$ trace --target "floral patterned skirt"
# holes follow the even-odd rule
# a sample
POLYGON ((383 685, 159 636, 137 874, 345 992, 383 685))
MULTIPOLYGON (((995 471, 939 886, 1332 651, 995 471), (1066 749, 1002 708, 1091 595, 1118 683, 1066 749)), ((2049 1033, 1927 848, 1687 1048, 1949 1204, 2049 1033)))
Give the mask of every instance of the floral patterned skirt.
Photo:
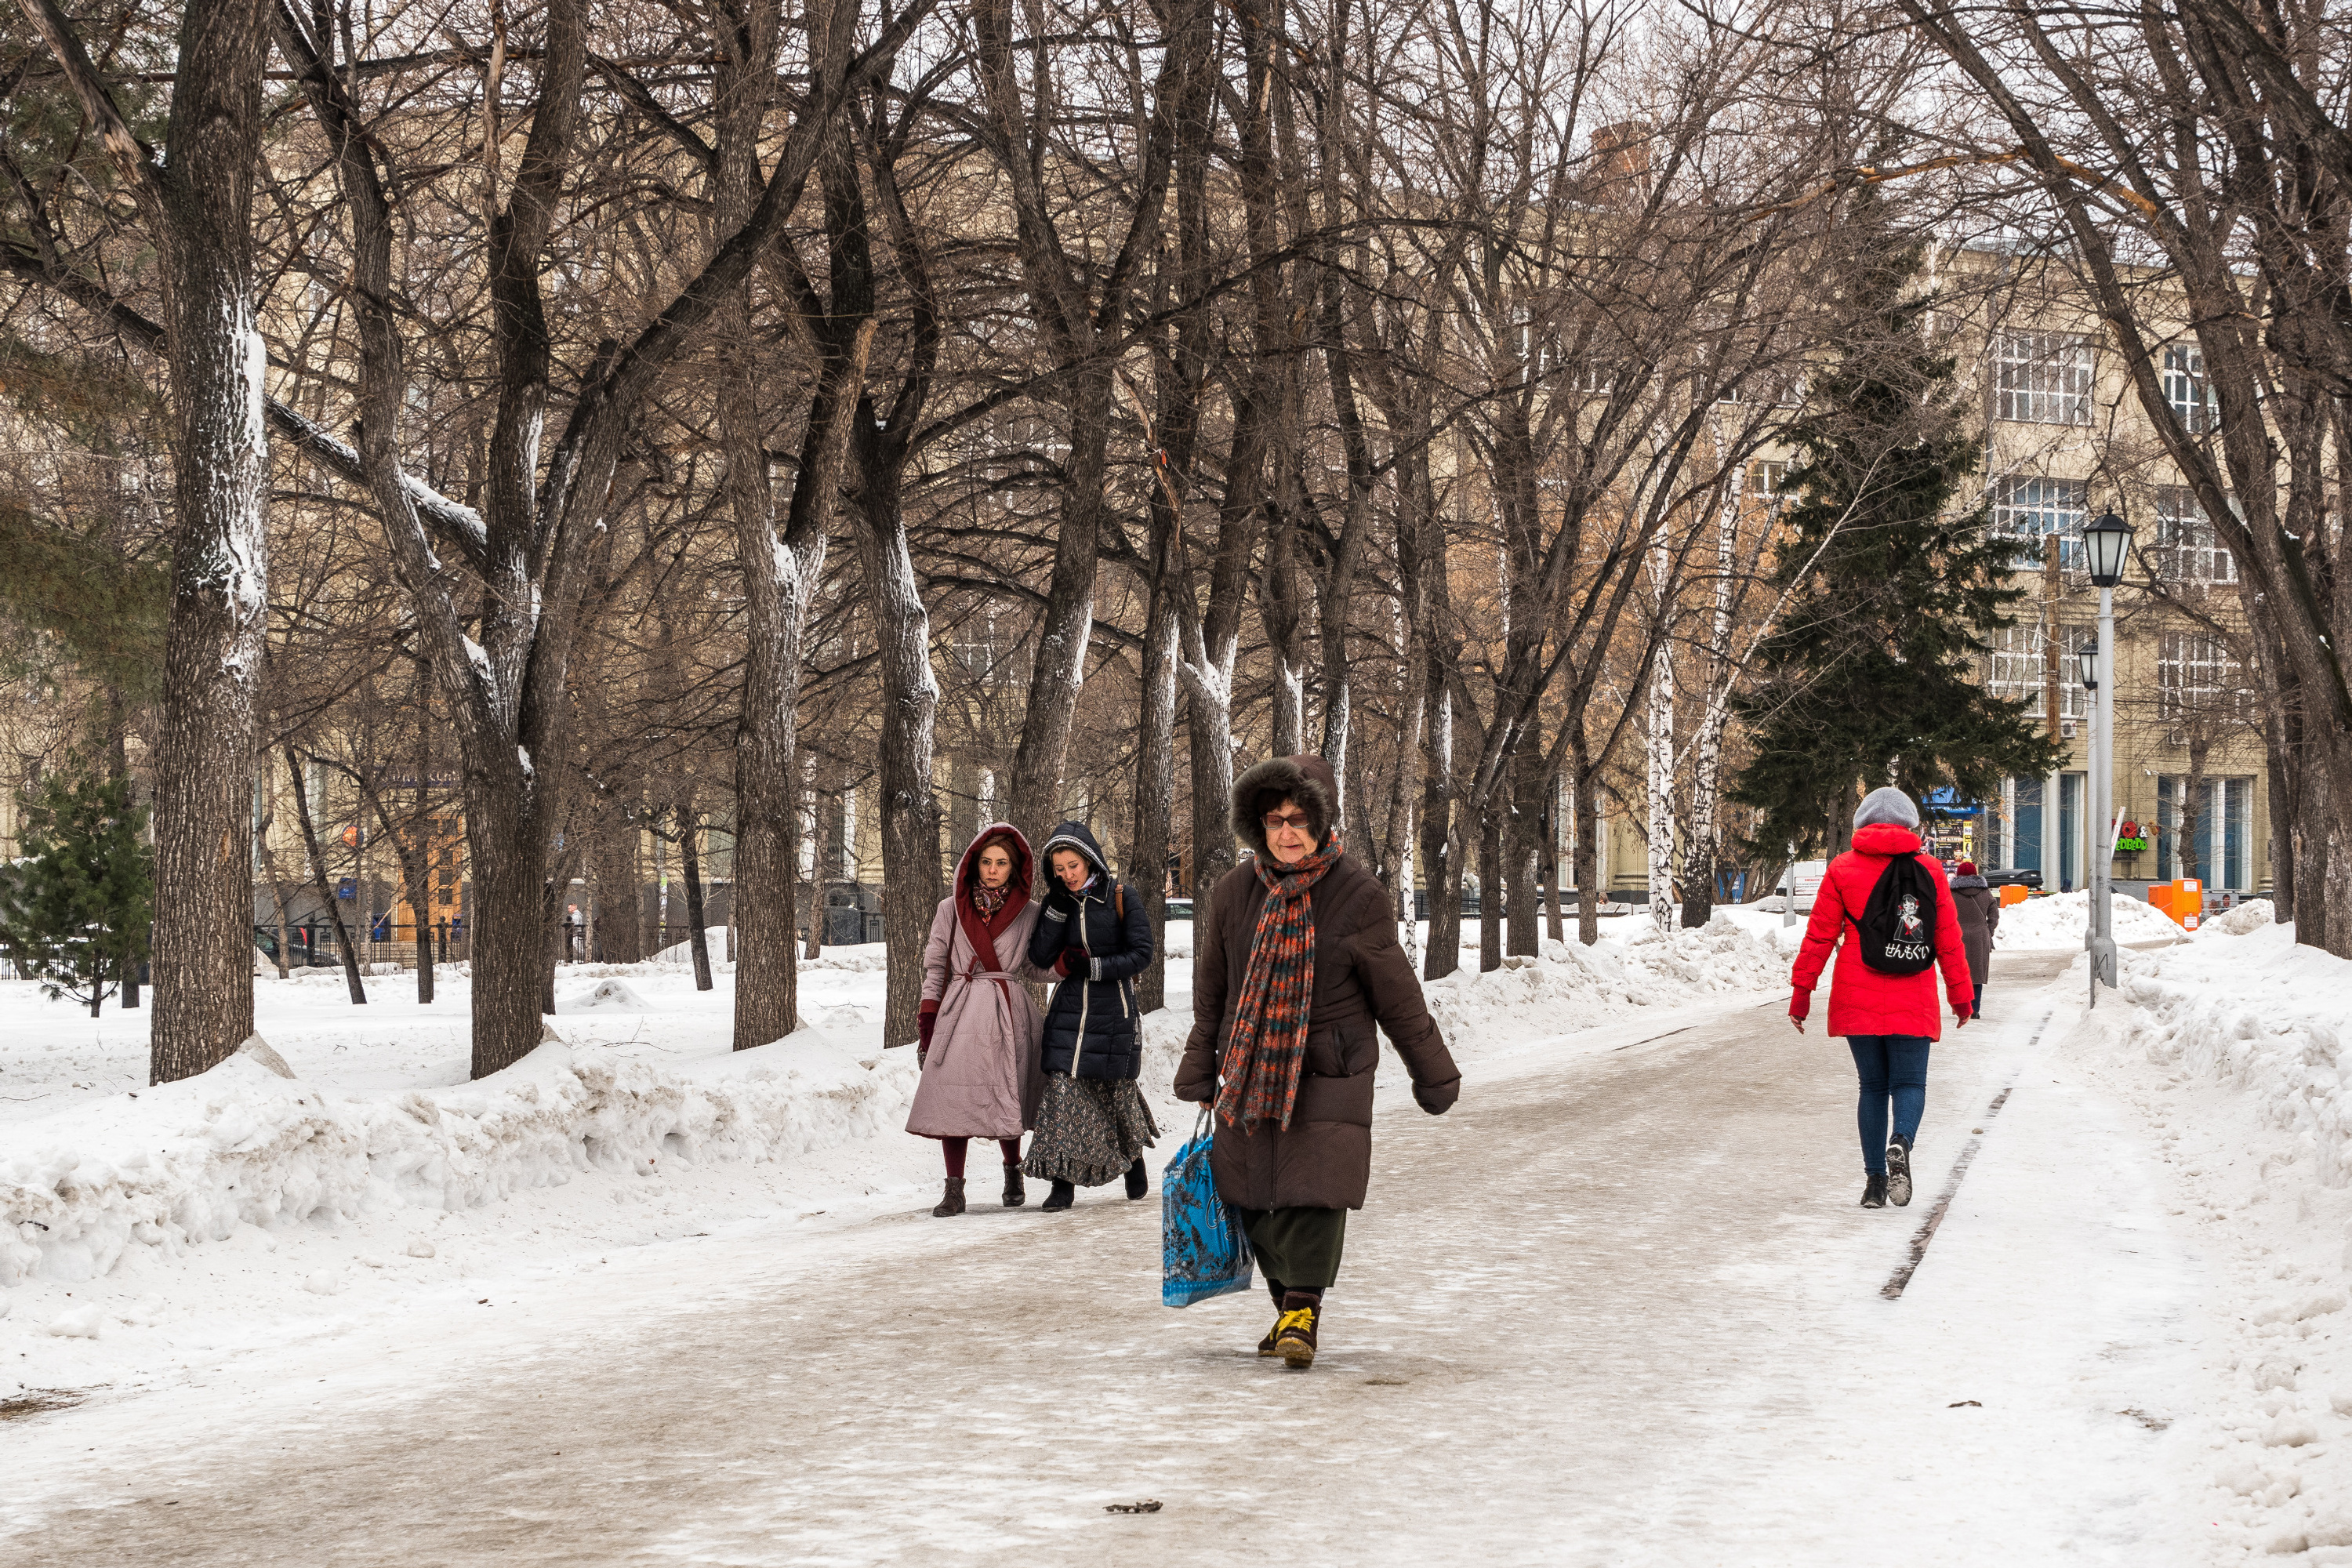
POLYGON ((1134 1080, 1074 1079, 1065 1073, 1047 1076, 1024 1171, 1030 1176, 1083 1186, 1101 1185, 1122 1176, 1154 1142, 1160 1131, 1134 1080))

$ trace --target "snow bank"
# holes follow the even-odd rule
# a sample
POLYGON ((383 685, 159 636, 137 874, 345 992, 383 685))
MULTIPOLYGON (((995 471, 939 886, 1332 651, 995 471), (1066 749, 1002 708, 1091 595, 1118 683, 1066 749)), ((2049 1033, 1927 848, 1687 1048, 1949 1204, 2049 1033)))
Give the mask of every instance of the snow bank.
POLYGON ((2312 1152, 2322 1181, 2331 1188, 2352 1184, 2352 1100, 2339 1060, 2352 1021, 2352 963, 2294 942, 2293 927, 2263 922, 2252 933, 2154 953, 2126 952, 2121 961, 2121 994, 2137 1007, 2127 1039, 2152 1062, 2233 1087, 2273 1125, 2312 1152))
POLYGON ((607 978, 584 994, 562 1001, 559 1011, 568 1013, 600 1010, 643 1013, 652 1010, 651 1005, 635 989, 620 979, 607 978))
POLYGON ((1593 947, 1546 941, 1541 957, 1506 956, 1503 969, 1481 973, 1468 968, 1423 985, 1431 1011, 1456 1056, 1473 1054, 1486 1042, 1571 1032, 1647 1007, 1685 1005, 1706 995, 1785 988, 1789 964, 1769 944, 1720 911, 1706 928, 1657 930, 1645 922, 1621 939, 1606 939, 1593 947))
POLYGON ((2202 921, 2196 936, 2200 940, 2212 937, 2234 937, 2252 934, 2276 922, 2275 909, 2272 900, 2257 899, 2241 903, 2223 912, 2202 921))
MULTIPOLYGON (((660 950, 650 962, 662 966, 691 966, 693 960, 690 938, 660 950)), ((707 927, 704 933, 707 952, 714 967, 725 962, 727 955, 727 926, 721 924, 707 927)))
POLYGON ((2347 1423, 2352 1413, 2352 1099, 2343 1046, 2352 1036, 2352 963, 2294 942, 2294 927, 2272 922, 2267 900, 2233 909, 2193 941, 2155 952, 2120 954, 2123 1007, 2099 1007, 2066 1046, 2106 1056, 2119 1089, 2138 1103, 2181 1194, 2171 1212, 2197 1246, 2209 1286, 2206 1376, 2186 1438, 2204 1454, 2210 1488, 2196 1516, 2210 1520, 2217 1552, 2236 1563, 2256 1553, 2352 1562, 2352 1458, 2347 1423))
POLYGON ((911 1052, 864 1061, 806 1030, 761 1048, 671 1064, 628 1058, 609 1050, 546 1044, 508 1071, 457 1088, 335 1095, 236 1056, 201 1077, 87 1104, 15 1126, 0 1153, 0 1286, 40 1279, 74 1283, 107 1275, 135 1247, 175 1257, 185 1247, 228 1238, 241 1224, 272 1226, 402 1208, 461 1209, 598 1169, 650 1174, 665 1162, 785 1159, 877 1133, 903 1116, 916 1078, 911 1052))
MULTIPOLYGON (((2086 889, 2027 900, 2003 908, 1994 940, 1997 949, 2059 949, 2082 947, 2089 915, 2089 896, 2086 889)), ((2142 898, 2113 893, 2115 939, 2119 942, 2178 940, 2186 935, 2181 927, 2142 898)))

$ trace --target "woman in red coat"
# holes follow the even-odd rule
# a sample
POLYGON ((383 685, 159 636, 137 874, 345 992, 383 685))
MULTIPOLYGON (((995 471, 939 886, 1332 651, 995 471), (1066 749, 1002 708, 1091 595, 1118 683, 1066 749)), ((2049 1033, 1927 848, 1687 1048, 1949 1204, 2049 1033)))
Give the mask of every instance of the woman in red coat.
POLYGON ((1955 903, 1939 862, 1921 852, 1920 815, 1916 805, 1897 788, 1874 790, 1856 809, 1852 848, 1828 864, 1792 973, 1791 1021, 1801 1034, 1822 969, 1849 931, 1855 932, 1881 873, 1897 857, 1916 857, 1939 889, 1934 923, 1935 967, 1903 976, 1868 968, 1849 939, 1832 976, 1826 1032, 1846 1037, 1861 1079, 1857 1118, 1866 1174, 1862 1207, 1907 1205, 1913 1189, 1909 1157, 1924 1109, 1927 1058, 1931 1042, 1940 1037, 1941 1013, 1935 992, 1936 969, 1940 967, 1958 1026, 1972 1016, 1974 992, 1955 903), (1889 1100, 1894 1123, 1889 1138, 1889 1100))

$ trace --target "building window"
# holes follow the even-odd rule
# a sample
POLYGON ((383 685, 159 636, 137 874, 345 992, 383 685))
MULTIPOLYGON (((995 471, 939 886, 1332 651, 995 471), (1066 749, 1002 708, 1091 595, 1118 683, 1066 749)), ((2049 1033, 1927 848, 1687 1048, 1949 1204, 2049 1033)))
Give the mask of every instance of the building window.
POLYGON ((1750 463, 1747 472, 1746 486, 1750 494, 1762 500, 1778 501, 1788 498, 1787 477, 1791 466, 1789 462, 1759 460, 1750 463))
POLYGON ((2092 353, 2089 342, 2077 334, 2032 331, 2002 331, 1996 334, 1997 417, 2020 422, 2087 426, 2091 423, 2092 353))
POLYGON ((2252 720, 2252 695, 2242 666, 2219 640, 2184 632, 2166 632, 2159 638, 2158 689, 2159 720, 2174 724, 2201 719, 2252 720))
POLYGON ((2168 582, 2198 584, 2231 584, 2237 580, 2233 557, 2218 538, 2213 524, 2190 490, 2183 487, 2158 488, 2157 543, 2150 561, 2156 575, 2168 582))
POLYGON ((2059 536, 2062 565, 2079 570, 2084 563, 2080 535, 2084 515, 2085 487, 2082 481, 2045 477, 2008 477, 1996 482, 1992 494, 1990 526, 1994 535, 2030 542, 2011 558, 2011 570, 2028 571, 2040 569, 2043 563, 2043 538, 2059 536))
POLYGON ((2164 352, 2162 382, 2168 400, 2189 433, 2202 434, 2214 426, 2216 410, 2213 396, 2204 374, 2200 351, 2175 347, 2164 352))
POLYGON ((2158 877, 2164 881, 2191 877, 2204 882, 2207 893, 2221 889, 2251 890, 2253 883, 2252 862, 2252 806, 2254 780, 2252 776, 2204 777, 2194 791, 2187 776, 2167 775, 2158 778, 2158 877))
MULTIPOLYGON (((1989 693, 2004 700, 2028 703, 2031 713, 2043 713, 2046 703, 2047 653, 2051 640, 2039 625, 2021 625, 1995 630, 1987 660, 1985 683, 1989 693)), ((2088 636, 2073 628, 2061 628, 2057 639, 2060 660, 2060 715, 2063 720, 2079 720, 2085 716, 2087 694, 2079 684, 2072 666, 2074 648, 2088 636)))

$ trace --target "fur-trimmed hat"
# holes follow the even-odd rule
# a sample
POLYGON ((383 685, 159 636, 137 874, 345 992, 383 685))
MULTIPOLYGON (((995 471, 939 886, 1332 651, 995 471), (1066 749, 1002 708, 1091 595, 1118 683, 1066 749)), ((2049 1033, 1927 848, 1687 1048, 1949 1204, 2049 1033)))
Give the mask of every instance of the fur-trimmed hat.
POLYGON ((1262 817, 1286 798, 1308 814, 1318 847, 1327 840, 1337 816, 1338 793, 1336 776, 1329 763, 1318 754, 1303 754, 1265 760, 1242 773, 1234 787, 1232 824, 1235 835, 1259 857, 1270 853, 1262 817))

